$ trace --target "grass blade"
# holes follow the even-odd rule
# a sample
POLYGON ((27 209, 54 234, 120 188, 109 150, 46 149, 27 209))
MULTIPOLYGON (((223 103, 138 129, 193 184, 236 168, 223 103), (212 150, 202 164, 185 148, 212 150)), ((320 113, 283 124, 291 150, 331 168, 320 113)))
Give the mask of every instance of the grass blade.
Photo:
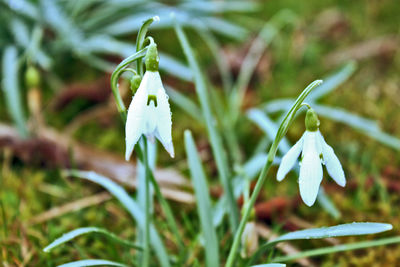
POLYGON ((2 88, 5 95, 7 108, 19 132, 22 137, 28 137, 28 131, 26 127, 26 121, 21 100, 19 84, 18 83, 19 78, 18 69, 18 60, 17 49, 13 46, 8 46, 4 51, 2 62, 2 88))
MULTIPOLYGON (((271 119, 263 112, 259 109, 253 108, 254 109, 250 109, 247 113, 247 117, 261 128, 265 133, 270 140, 273 141, 278 131, 279 127, 280 126, 271 119)), ((287 137, 284 137, 278 147, 278 148, 282 154, 285 154, 289 150, 291 146, 286 138, 287 137)))
POLYGON ((86 260, 82 260, 71 262, 57 266, 60 267, 75 267, 94 266, 113 266, 126 267, 127 265, 111 261, 99 259, 90 259, 86 260))
POLYGON ((186 57, 193 72, 196 91, 198 96, 205 121, 212 148, 213 154, 215 158, 220 178, 226 195, 229 208, 229 212, 231 228, 232 231, 236 231, 238 224, 238 208, 233 193, 232 187, 229 178, 229 173, 223 146, 222 145, 221 138, 215 126, 215 120, 211 112, 211 106, 209 102, 209 97, 205 81, 195 56, 185 34, 180 25, 176 24, 175 26, 175 30, 186 57))
POLYGON ((141 249, 142 248, 131 242, 120 238, 114 234, 104 229, 95 227, 83 227, 81 228, 76 229, 64 234, 60 237, 55 240, 50 244, 43 249, 44 252, 49 252, 54 248, 71 240, 79 236, 90 233, 98 233, 102 234, 115 241, 124 245, 137 249, 141 249))
POLYGON ((285 267, 286 265, 287 264, 273 263, 268 263, 270 264, 265 264, 253 265, 250 267, 285 267))
POLYGON ((393 237, 375 240, 369 241, 358 242, 354 243, 339 245, 331 247, 320 248, 301 252, 299 253, 286 256, 278 257, 271 260, 276 261, 289 261, 301 258, 310 257, 339 252, 348 251, 367 248, 386 245, 400 243, 400 236, 395 236, 397 237, 393 237))
MULTIPOLYGON (((83 171, 73 170, 68 170, 63 172, 67 175, 89 180, 102 186, 109 191, 112 195, 118 199, 131 215, 136 222, 141 231, 145 230, 145 215, 143 211, 140 207, 128 194, 123 188, 114 182, 109 179, 98 174, 94 172, 83 171)), ((166 267, 170 266, 168 255, 161 239, 156 229, 152 223, 150 230, 150 237, 151 243, 160 262, 161 266, 166 267)))
POLYGON ((392 229, 392 225, 384 223, 382 223, 358 222, 360 223, 353 223, 337 225, 338 226, 316 228, 297 231, 288 233, 281 236, 276 239, 269 242, 266 244, 275 244, 280 242, 292 240, 311 239, 317 239, 334 237, 351 236, 358 235, 373 234, 382 232, 387 231, 392 229))
POLYGON ((315 90, 308 96, 306 100, 311 102, 316 101, 334 90, 344 82, 349 79, 350 76, 354 73, 356 69, 356 65, 354 62, 350 62, 338 71, 332 75, 324 79, 324 83, 315 90))
POLYGON ((349 112, 343 109, 330 107, 323 105, 315 105, 314 103, 313 107, 318 114, 322 117, 326 117, 336 121, 341 122, 345 124, 382 143, 397 150, 400 150, 400 139, 396 137, 390 135, 384 132, 380 129, 375 121, 361 117, 355 114, 349 112))
MULTIPOLYGON (((328 227, 315 228, 297 231, 288 233, 281 236, 273 240, 266 243, 260 247, 250 260, 250 264, 258 259, 265 251, 278 243, 286 241, 309 239, 317 239, 333 237, 353 236, 358 235, 374 234, 379 233, 390 230, 393 228, 391 224, 381 223, 360 222, 358 223, 352 223, 344 224, 328 227)), ((272 261, 284 261, 280 258, 276 258, 272 261)))
POLYGON ((212 267, 215 266, 219 266, 219 248, 217 236, 213 223, 213 215, 209 193, 206 179, 202 165, 194 142, 190 130, 185 130, 185 146, 194 189, 197 201, 197 207, 200 219, 202 230, 205 240, 205 244, 206 266, 212 267))
POLYGON ((200 121, 200 122, 204 122, 204 118, 202 118, 200 108, 191 99, 170 86, 165 86, 167 93, 170 97, 171 101, 172 101, 184 111, 194 119, 200 121))

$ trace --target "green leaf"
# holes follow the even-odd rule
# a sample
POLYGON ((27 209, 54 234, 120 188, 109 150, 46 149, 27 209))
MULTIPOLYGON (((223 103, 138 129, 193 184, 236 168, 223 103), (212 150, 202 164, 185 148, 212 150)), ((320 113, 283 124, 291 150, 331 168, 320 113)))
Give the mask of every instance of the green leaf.
POLYGON ((39 20, 40 17, 40 13, 36 6, 29 1, 21 0, 14 0, 12 1, 2 1, 2 5, 3 4, 7 5, 10 9, 19 14, 21 14, 34 20, 39 20))
POLYGON ((205 241, 206 266, 212 267, 215 266, 219 266, 219 248, 217 236, 213 223, 213 215, 209 193, 205 174, 194 142, 190 130, 185 130, 185 146, 192 180, 197 202, 196 203, 198 212, 205 241))
POLYGON ((196 90, 205 121, 214 157, 216 161, 220 179, 224 189, 226 196, 229 209, 229 215, 231 226, 231 230, 234 231, 237 229, 239 216, 238 209, 233 193, 232 187, 230 182, 230 178, 225 151, 222 144, 221 137, 218 132, 215 125, 215 119, 211 112, 211 106, 209 102, 209 97, 205 80, 187 38, 180 25, 176 24, 175 26, 175 30, 188 62, 194 76, 194 81, 196 90))
MULTIPOLYGON (((273 240, 266 243, 260 247, 250 260, 250 262, 256 261, 261 255, 265 251, 269 248, 276 244, 281 242, 294 240, 317 239, 335 237, 352 236, 359 235, 374 234, 390 230, 392 229, 392 225, 384 223, 358 222, 360 223, 353 222, 355 223, 342 224, 337 226, 316 228, 297 231, 285 234, 273 240)), ((280 257, 272 260, 275 261, 283 261, 280 257)))
POLYGON ((341 213, 340 212, 336 207, 332 201, 326 194, 324 188, 321 186, 319 191, 317 197, 318 202, 324 210, 328 212, 333 218, 338 219, 341 217, 341 213))
POLYGON ((225 1, 227 2, 221 1, 216 2, 206 1, 196 1, 186 2, 182 1, 184 2, 178 6, 188 10, 193 10, 198 12, 217 13, 217 14, 229 12, 248 12, 255 11, 258 6, 256 3, 249 1, 225 1))
POLYGON ((95 227, 82 227, 84 228, 80 228, 76 229, 64 234, 59 238, 55 240, 50 244, 43 249, 44 252, 49 252, 54 248, 75 238, 82 235, 90 233, 98 233, 102 234, 115 241, 124 245, 137 249, 141 249, 141 248, 132 242, 125 240, 124 240, 120 238, 114 234, 104 229, 95 227))
POLYGON ((145 56, 147 49, 145 48, 126 58, 117 66, 111 76, 110 82, 111 84, 111 89, 113 93, 116 103, 118 111, 122 117, 124 124, 126 120, 126 108, 119 91, 118 86, 118 81, 123 72, 122 70, 128 65, 136 60, 145 56))
POLYGON ((317 239, 334 237, 349 236, 361 235, 372 234, 378 233, 390 230, 393 228, 391 224, 381 223, 359 222, 360 223, 354 222, 355 223, 343 224, 339 225, 330 227, 325 227, 309 229, 292 232, 281 236, 276 239, 269 242, 266 244, 275 244, 280 242, 292 240, 309 239, 317 239))
POLYGON ((190 98, 181 93, 175 89, 169 86, 165 86, 165 88, 170 99, 172 101, 184 111, 194 119, 202 123, 204 122, 204 118, 201 115, 201 111, 197 104, 193 102, 190 98))
POLYGON ((285 267, 286 265, 287 264, 275 263, 268 263, 270 264, 265 264, 253 265, 250 267, 285 267))
POLYGON ((89 259, 87 260, 82 260, 66 263, 67 264, 58 265, 58 267, 76 267, 95 266, 113 266, 126 267, 127 265, 111 261, 99 259, 89 259))
POLYGON ((349 112, 343 109, 331 107, 323 105, 315 105, 314 103, 313 107, 316 112, 322 117, 326 117, 336 121, 341 122, 361 132, 386 145, 395 149, 400 150, 400 139, 384 132, 377 125, 376 121, 370 120, 349 112))
POLYGON ((22 137, 28 137, 28 131, 26 127, 26 121, 23 108, 20 94, 20 90, 18 82, 19 78, 18 67, 18 60, 17 49, 13 46, 9 46, 4 49, 2 64, 2 88, 4 92, 6 100, 6 105, 9 112, 19 132, 22 137))
POLYGON ((332 75, 324 79, 324 83, 313 91, 306 99, 306 101, 314 102, 333 91, 334 90, 348 79, 354 73, 356 69, 356 65, 354 62, 350 62, 338 71, 332 75))
POLYGON ((400 236, 395 236, 397 237, 393 237, 375 240, 369 241, 358 242, 354 243, 339 245, 331 247, 320 248, 301 252, 287 256, 277 257, 271 260, 276 261, 289 261, 301 258, 317 256, 322 255, 335 253, 339 252, 348 251, 367 248, 386 245, 400 243, 400 236))
MULTIPOLYGON (((279 125, 271 119, 269 118, 267 114, 259 109, 253 108, 247 111, 247 117, 261 128, 265 133, 268 138, 272 141, 273 141, 278 131, 279 127, 279 125)), ((281 141, 280 146, 279 144, 278 148, 282 154, 284 154, 290 150, 291 146, 285 136, 281 141)))
MULTIPOLYGON (((66 170, 63 174, 67 175, 89 180, 100 185, 106 189, 115 197, 116 197, 131 215, 133 219, 137 222, 140 231, 145 231, 145 215, 143 211, 140 207, 129 195, 123 188, 111 180, 94 172, 83 171, 75 170, 66 170)), ((153 224, 150 227, 150 237, 151 243, 162 267, 169 267, 170 265, 167 252, 159 235, 156 229, 153 224)))
MULTIPOLYGON (((161 19, 157 16, 155 16, 143 22, 138 32, 136 42, 136 51, 141 51, 139 50, 143 49, 146 36, 148 29, 153 22, 158 21, 161 19)), ((136 63, 137 68, 136 69, 138 73, 138 74, 142 76, 144 71, 143 70, 143 66, 141 58, 140 58, 136 61, 137 65, 136 63)))

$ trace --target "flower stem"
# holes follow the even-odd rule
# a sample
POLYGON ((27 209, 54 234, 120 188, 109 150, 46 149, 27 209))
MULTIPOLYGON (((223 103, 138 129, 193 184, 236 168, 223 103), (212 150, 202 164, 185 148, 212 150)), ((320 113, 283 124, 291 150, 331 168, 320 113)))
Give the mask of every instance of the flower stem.
POLYGON ((255 187, 253 192, 249 200, 244 208, 243 216, 240 222, 238 229, 235 234, 234 241, 231 247, 227 262, 225 266, 228 267, 232 267, 239 247, 242 233, 249 217, 253 206, 254 206, 256 200, 267 176, 267 174, 272 164, 273 160, 271 162, 269 159, 269 155, 267 162, 262 170, 255 187))
POLYGON ((143 160, 145 167, 145 227, 144 244, 144 248, 142 262, 142 266, 146 267, 149 266, 150 246, 150 226, 151 222, 150 211, 150 180, 148 179, 149 175, 148 152, 147 140, 144 137, 143 156, 143 160))
POLYGON ((244 230, 246 224, 250 216, 252 208, 253 207, 267 176, 269 170, 272 165, 280 141, 285 135, 293 120, 296 113, 301 106, 304 100, 311 91, 323 82, 320 80, 316 80, 306 87, 298 97, 286 115, 279 128, 277 134, 273 143, 269 151, 267 161, 262 170, 260 174, 253 192, 249 200, 244 208, 243 215, 238 228, 235 234, 234 240, 231 247, 225 267, 231 267, 233 266, 240 243, 242 234, 244 230))

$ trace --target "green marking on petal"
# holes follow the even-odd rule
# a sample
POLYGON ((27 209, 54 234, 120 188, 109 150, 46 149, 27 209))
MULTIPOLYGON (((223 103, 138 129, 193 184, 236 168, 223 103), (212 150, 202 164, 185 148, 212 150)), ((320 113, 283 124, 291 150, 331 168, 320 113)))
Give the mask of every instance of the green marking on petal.
POLYGON ((156 108, 157 106, 157 97, 154 95, 148 95, 147 105, 149 105, 151 101, 153 101, 155 105, 156 108))

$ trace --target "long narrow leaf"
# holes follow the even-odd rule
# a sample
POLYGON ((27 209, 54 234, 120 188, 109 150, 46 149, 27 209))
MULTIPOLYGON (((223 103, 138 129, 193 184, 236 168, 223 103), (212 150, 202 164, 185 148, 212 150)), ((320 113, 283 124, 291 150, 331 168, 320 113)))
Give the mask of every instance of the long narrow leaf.
POLYGON ((218 241, 213 222, 213 213, 211 207, 210 196, 209 196, 207 183, 203 168, 194 142, 190 130, 185 130, 185 147, 188 159, 188 161, 196 197, 197 202, 196 202, 201 224, 203 234, 205 240, 205 244, 206 266, 212 267, 219 265, 219 248, 218 241))
POLYGON ((349 236, 360 235, 373 234, 382 232, 390 230, 393 228, 391 224, 381 223, 359 222, 361 223, 353 223, 337 225, 337 226, 309 229, 292 232, 281 236, 276 239, 269 242, 270 244, 275 243, 292 240, 307 239, 317 239, 333 237, 349 236))
POLYGON ((392 237, 388 238, 369 241, 359 242, 347 244, 339 245, 331 247, 320 248, 301 252, 295 254, 279 257, 273 258, 272 261, 289 261, 301 258, 317 256, 321 255, 330 254, 338 252, 348 251, 367 248, 392 244, 396 244, 400 243, 400 236, 395 236, 397 237, 392 237))
POLYGON ((213 152, 216 162, 220 178, 226 195, 229 208, 229 213, 232 232, 236 230, 238 223, 238 208, 235 199, 234 199, 232 187, 229 178, 229 173, 223 146, 222 145, 221 138, 214 124, 215 121, 211 112, 211 106, 209 102, 209 97, 206 84, 200 68, 185 34, 180 25, 176 24, 175 26, 175 30, 186 57, 193 72, 196 91, 198 96, 205 121, 213 152))
POLYGON ((286 265, 287 264, 275 263, 268 263, 270 264, 265 264, 253 265, 250 267, 285 267, 286 265))
POLYGON ((84 235, 90 233, 100 233, 117 242, 133 248, 140 249, 142 249, 140 247, 130 241, 124 240, 120 238, 114 234, 104 229, 95 227, 82 227, 84 228, 80 228, 76 229, 64 234, 59 238, 55 240, 50 244, 43 249, 44 252, 49 252, 54 248, 71 240, 79 236, 84 235))
POLYGON ((95 266, 113 266, 126 267, 127 265, 111 261, 99 259, 89 259, 87 260, 82 260, 66 263, 67 264, 58 265, 58 267, 76 267, 95 266))
POLYGON ((400 139, 383 132, 377 125, 376 122, 359 116, 342 109, 338 108, 329 107, 324 105, 313 105, 313 107, 318 114, 336 121, 341 122, 351 127, 356 129, 382 143, 395 149, 400 150, 400 139))
POLYGON ((167 93, 172 101, 195 120, 199 120, 200 122, 204 122, 204 118, 201 115, 201 111, 199 107, 188 97, 181 93, 175 89, 169 86, 165 86, 167 93))
MULTIPOLYGON (((258 125, 266 134, 271 141, 274 140, 275 137, 278 131, 279 125, 270 119, 265 113, 258 109, 252 108, 254 109, 250 109, 247 113, 247 117, 252 121, 258 125)), ((284 137, 279 145, 278 149, 284 154, 288 151, 289 151, 290 147, 291 147, 287 139, 284 137)))
POLYGON ((354 62, 350 62, 338 71, 332 75, 324 79, 324 83, 318 88, 311 93, 310 94, 306 99, 306 101, 314 102, 315 101, 328 94, 334 90, 340 85, 344 82, 349 79, 350 76, 354 73, 356 69, 356 65, 354 62))
POLYGON ((17 49, 13 46, 9 46, 4 50, 2 62, 2 88, 5 95, 6 103, 7 108, 19 132, 22 137, 27 137, 28 133, 26 126, 26 122, 24 114, 23 107, 21 101, 20 91, 18 82, 19 78, 18 67, 18 60, 17 49))
MULTIPOLYGON (((145 227, 145 218, 144 213, 137 203, 133 200, 123 188, 114 182, 109 179, 98 174, 94 172, 83 171, 73 170, 68 170, 64 172, 67 175, 89 180, 102 186, 109 191, 112 195, 118 199, 131 215, 132 217, 137 223, 139 227, 140 231, 144 231, 145 227)), ((150 225, 150 237, 151 243, 159 260, 161 266, 166 267, 170 266, 168 255, 161 239, 154 225, 150 225)))
MULTIPOLYGON (((381 223, 360 222, 356 223, 343 224, 330 227, 326 227, 309 229, 292 232, 283 235, 273 240, 266 243, 260 247, 250 260, 250 263, 256 261, 261 255, 265 251, 278 243, 286 241, 297 240, 303 240, 327 238, 333 237, 354 236, 359 235, 374 234, 379 233, 390 230, 393 228, 391 224, 381 223)), ((277 258, 272 261, 283 261, 281 258, 277 258)))

